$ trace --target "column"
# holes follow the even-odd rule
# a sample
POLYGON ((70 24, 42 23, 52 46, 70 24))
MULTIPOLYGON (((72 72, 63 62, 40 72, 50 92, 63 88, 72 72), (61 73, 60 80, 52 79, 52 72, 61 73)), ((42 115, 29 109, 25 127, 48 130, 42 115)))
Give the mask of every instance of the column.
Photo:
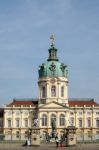
POLYGON ((39 101, 38 101, 40 105, 41 103, 41 82, 38 82, 38 86, 39 94, 39 101))
POLYGON ((50 98, 49 97, 49 85, 48 87, 49 83, 47 81, 46 86, 46 99, 50 98))
POLYGON ((21 118, 20 123, 20 127, 22 128, 23 127, 22 122, 23 122, 22 119, 22 111, 20 111, 21 115, 20 120, 21 118))
POLYGON ((69 115, 69 111, 66 111, 65 114, 66 119, 65 117, 66 123, 66 127, 70 126, 69 125, 69 118, 70 120, 69 115))
POLYGON ((58 131, 59 125, 59 115, 57 111, 56 113, 56 133, 58 131))
POLYGON ((41 127, 41 121, 40 116, 40 112, 38 110, 37 114, 38 112, 38 127, 41 127))
POLYGON ((11 138, 13 141, 13 130, 14 126, 13 121, 14 123, 13 119, 14 121, 14 116, 13 118, 14 113, 12 109, 12 130, 11 135, 12 133, 11 138))
POLYGON ((65 111, 65 129, 67 126, 67 118, 66 120, 67 116, 67 111, 65 111))
POLYGON ((7 123, 6 113, 4 109, 4 116, 3 123, 4 129, 5 139, 7 138, 7 134, 6 131, 7 133, 7 129, 8 121, 7 123))
POLYGON ((65 89, 66 93, 65 96, 67 101, 68 99, 68 81, 66 81, 66 91, 65 89))
POLYGON ((41 98, 40 89, 40 82, 38 82, 38 86, 39 94, 39 100, 41 98))
POLYGON ((20 120, 21 118, 20 123, 20 140, 22 137, 21 132, 22 124, 23 120, 22 122, 22 111, 20 110, 21 115, 20 120))
POLYGON ((14 113, 12 109, 12 129, 13 127, 13 113, 14 113))
POLYGON ((51 113, 52 112, 48 112, 48 126, 50 130, 49 131, 49 135, 51 132, 51 115, 50 117, 51 113))
POLYGON ((92 109, 92 129, 94 126, 94 111, 92 109))
POLYGON ((83 128, 85 128, 85 111, 83 111, 83 128))
POLYGON ((49 130, 50 124, 49 126, 50 121, 49 123, 50 120, 49 115, 49 110, 47 113, 47 131, 49 134, 49 130))
POLYGON ((92 139, 93 141, 95 139, 94 134, 94 130, 93 132, 94 128, 93 130, 94 126, 94 112, 92 107, 92 120, 91 118, 92 124, 92 139))
POLYGON ((85 110, 83 110, 83 142, 85 138, 85 133, 84 133, 86 125, 85 122, 86 117, 85 116, 85 110))
POLYGON ((77 127, 77 111, 74 111, 75 115, 75 127, 77 127))
POLYGON ((60 81, 57 81, 57 86, 58 84, 57 89, 58 87, 57 92, 57 103, 59 99, 60 97, 60 90, 59 86, 60 88, 59 84, 60 86, 60 81))

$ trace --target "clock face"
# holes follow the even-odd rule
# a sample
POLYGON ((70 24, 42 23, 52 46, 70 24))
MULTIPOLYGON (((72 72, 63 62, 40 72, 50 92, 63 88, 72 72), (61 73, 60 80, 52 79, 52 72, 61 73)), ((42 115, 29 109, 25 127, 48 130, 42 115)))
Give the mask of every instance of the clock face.
POLYGON ((55 78, 53 78, 49 81, 53 84, 56 82, 55 78))

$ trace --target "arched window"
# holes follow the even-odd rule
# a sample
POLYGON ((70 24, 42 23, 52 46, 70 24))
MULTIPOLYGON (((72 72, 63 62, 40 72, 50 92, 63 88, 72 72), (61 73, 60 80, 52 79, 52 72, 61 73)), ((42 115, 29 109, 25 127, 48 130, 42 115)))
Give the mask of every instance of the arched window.
POLYGON ((62 114, 60 116, 60 126, 64 126, 65 124, 65 116, 66 115, 62 114))
POLYGON ((64 86, 62 86, 61 89, 61 97, 64 97, 64 86))
POLYGON ((44 85, 42 88, 42 97, 46 97, 46 89, 44 85))
POLYGON ((47 126, 47 116, 48 115, 44 114, 42 116, 42 126, 47 126))
POLYGON ((57 87, 53 86, 51 88, 51 96, 54 97, 56 96, 56 88, 57 87))
POLYGON ((56 115, 54 114, 51 115, 51 121, 50 119, 51 126, 52 128, 56 128, 56 115))

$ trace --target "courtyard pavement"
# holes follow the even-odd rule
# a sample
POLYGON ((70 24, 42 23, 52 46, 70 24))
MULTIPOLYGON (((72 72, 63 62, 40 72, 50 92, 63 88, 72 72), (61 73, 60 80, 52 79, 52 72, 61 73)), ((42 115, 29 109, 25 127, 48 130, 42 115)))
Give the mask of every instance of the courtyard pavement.
POLYGON ((58 147, 58 149, 54 143, 46 144, 41 144, 41 146, 40 147, 26 146, 27 147, 22 146, 22 144, 7 143, 6 144, 2 143, 0 143, 0 150, 57 150, 55 149, 62 150, 99 150, 99 144, 78 144, 77 146, 71 147, 58 147))

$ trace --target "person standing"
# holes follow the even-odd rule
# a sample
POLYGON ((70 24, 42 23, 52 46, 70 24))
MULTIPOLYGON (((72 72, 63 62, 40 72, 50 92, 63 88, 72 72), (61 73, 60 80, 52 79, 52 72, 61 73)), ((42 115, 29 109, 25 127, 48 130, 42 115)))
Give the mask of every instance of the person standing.
POLYGON ((59 139, 57 134, 55 138, 56 142, 56 147, 59 147, 59 139))
POLYGON ((63 143, 64 139, 63 135, 61 135, 60 143, 60 147, 63 147, 63 143))

